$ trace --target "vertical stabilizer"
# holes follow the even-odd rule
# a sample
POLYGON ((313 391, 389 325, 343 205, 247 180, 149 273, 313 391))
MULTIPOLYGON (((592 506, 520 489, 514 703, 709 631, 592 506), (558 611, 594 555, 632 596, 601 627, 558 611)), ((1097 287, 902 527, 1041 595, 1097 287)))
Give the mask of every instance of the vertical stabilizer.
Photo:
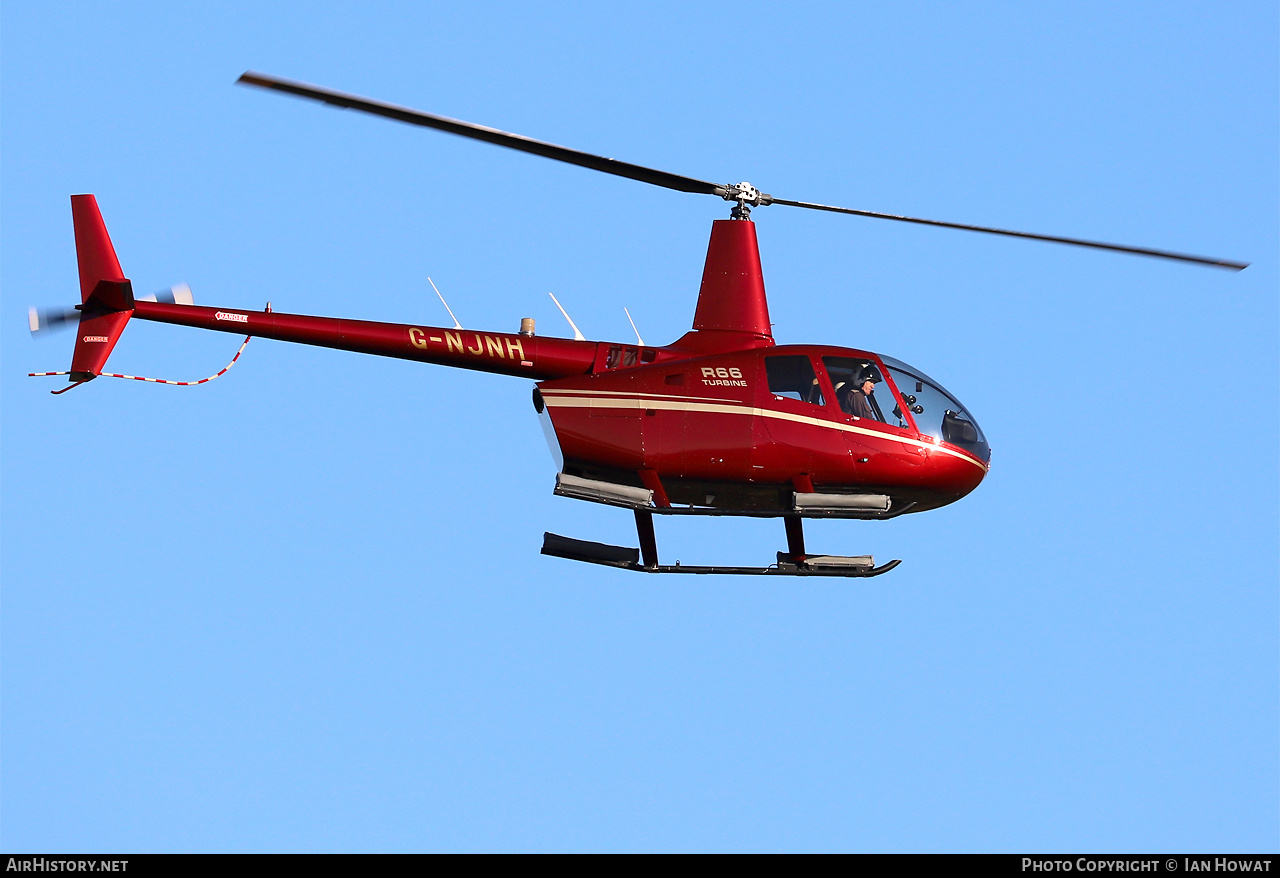
POLYGON ((82 294, 81 316, 70 372, 72 381, 85 381, 100 373, 133 312, 134 300, 130 282, 123 274, 94 196, 86 194, 71 196, 79 275, 82 294))
POLYGON ((124 277, 113 246, 96 202, 95 196, 91 194, 71 196, 74 228, 80 281, 82 293, 82 303, 87 301, 100 281, 125 282, 124 277))

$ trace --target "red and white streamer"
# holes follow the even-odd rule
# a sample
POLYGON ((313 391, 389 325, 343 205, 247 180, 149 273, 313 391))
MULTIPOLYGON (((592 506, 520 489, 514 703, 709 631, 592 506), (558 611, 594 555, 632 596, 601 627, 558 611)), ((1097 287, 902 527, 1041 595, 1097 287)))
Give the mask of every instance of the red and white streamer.
MULTIPOLYGON (((108 377, 179 386, 194 386, 210 382, 223 375, 235 364, 252 337, 247 336, 237 352, 227 366, 211 376, 195 381, 177 381, 115 373, 100 373, 100 377, 108 377)), ((60 371, 56 372, 28 373, 29 377, 39 377, 69 375, 69 371, 60 371)))

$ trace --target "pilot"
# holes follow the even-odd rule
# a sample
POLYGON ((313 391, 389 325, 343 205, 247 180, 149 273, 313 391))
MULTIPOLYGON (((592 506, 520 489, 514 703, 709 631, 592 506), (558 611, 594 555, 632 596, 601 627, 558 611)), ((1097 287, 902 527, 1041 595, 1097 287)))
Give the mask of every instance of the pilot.
POLYGON ((876 379, 874 375, 868 374, 861 383, 849 396, 849 412, 856 417, 878 420, 870 401, 876 379))

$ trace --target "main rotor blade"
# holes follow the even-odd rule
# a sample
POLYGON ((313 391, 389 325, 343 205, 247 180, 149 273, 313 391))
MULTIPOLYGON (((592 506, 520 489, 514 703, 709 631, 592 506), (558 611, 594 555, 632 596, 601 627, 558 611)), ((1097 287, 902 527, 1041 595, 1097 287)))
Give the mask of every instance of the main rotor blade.
POLYGON ((726 189, 718 184, 669 173, 575 150, 492 128, 423 112, 417 110, 253 72, 245 72, 237 81, 242 84, 257 86, 319 101, 344 108, 358 110, 412 124, 444 131, 454 134, 679 191, 704 194, 722 194, 726 189))
POLYGON ((1054 236, 941 221, 782 199, 774 197, 770 203, 804 208, 947 228, 964 230, 1085 247, 1194 263, 1237 271, 1247 268, 1249 263, 1205 257, 1148 248, 1143 248, 1058 236, 1054 236))
POLYGON ((358 110, 419 126, 431 128, 678 191, 713 195, 751 205, 775 204, 1035 240, 1187 262, 1238 271, 1247 267, 1249 263, 1066 237, 1045 235, 966 224, 948 222, 776 198, 762 193, 747 184, 721 185, 591 154, 491 128, 315 86, 247 71, 238 79, 239 83, 279 91, 345 108, 358 110))

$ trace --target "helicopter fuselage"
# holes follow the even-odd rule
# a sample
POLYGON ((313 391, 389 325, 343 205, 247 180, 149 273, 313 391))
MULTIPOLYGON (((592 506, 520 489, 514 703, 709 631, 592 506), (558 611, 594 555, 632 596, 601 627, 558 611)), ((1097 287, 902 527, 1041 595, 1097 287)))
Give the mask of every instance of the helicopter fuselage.
POLYGON ((891 496, 893 508, 923 511, 956 501, 979 485, 989 468, 983 446, 969 447, 928 432, 922 421, 943 412, 917 411, 903 398, 914 389, 897 387, 905 373, 885 364, 898 364, 867 351, 818 345, 776 345, 762 338, 753 348, 707 354, 693 348, 707 341, 694 332, 670 346, 655 347, 197 306, 137 301, 134 317, 535 379, 534 407, 547 421, 563 473, 654 489, 657 506, 686 505, 741 512, 784 511, 794 491, 823 493, 872 492, 891 496), (851 370, 875 376, 878 418, 857 417, 845 409, 851 370))
POLYGON ((641 366, 646 349, 620 345, 623 360, 629 350, 638 365, 538 383, 534 405, 550 422, 565 472, 573 475, 652 488, 658 505, 679 504, 748 511, 788 510, 794 491, 826 493, 867 492, 891 496, 893 508, 922 511, 953 502, 976 488, 989 469, 981 447, 966 448, 924 432, 915 420, 933 412, 912 413, 880 357, 862 350, 796 344, 681 359, 659 359, 641 366), (858 417, 847 410, 843 373, 850 363, 876 376, 879 418, 858 417))
MULTIPOLYGON (((667 346, 648 346, 178 304, 137 300, 124 288, 110 287, 120 313, 144 319, 528 378, 537 382, 533 396, 561 471, 570 476, 651 490, 656 508, 695 507, 721 514, 780 514, 792 512, 795 494, 871 494, 887 498, 885 512, 923 511, 956 501, 974 489, 988 472, 989 449, 974 419, 940 385, 904 363, 863 350, 819 345, 776 345, 772 337, 753 222, 733 220, 714 222, 693 330, 667 346), (875 390, 859 404, 852 399, 869 377, 875 390)), ((86 338, 77 340, 77 358, 106 354, 86 338)), ((85 373, 101 370, 86 362, 85 373)))

